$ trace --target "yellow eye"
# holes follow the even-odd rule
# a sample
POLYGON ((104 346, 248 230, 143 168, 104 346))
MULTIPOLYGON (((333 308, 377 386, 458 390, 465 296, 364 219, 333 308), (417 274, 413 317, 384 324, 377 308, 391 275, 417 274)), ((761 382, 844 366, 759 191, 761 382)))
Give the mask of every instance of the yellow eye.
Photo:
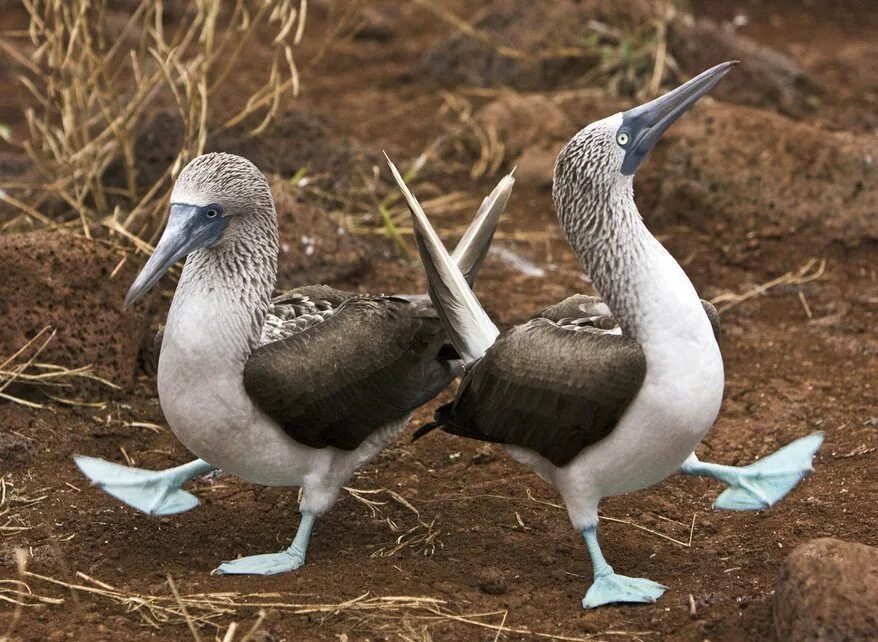
POLYGON ((629 141, 629 136, 626 132, 622 132, 617 135, 617 143, 621 146, 626 146, 629 141))

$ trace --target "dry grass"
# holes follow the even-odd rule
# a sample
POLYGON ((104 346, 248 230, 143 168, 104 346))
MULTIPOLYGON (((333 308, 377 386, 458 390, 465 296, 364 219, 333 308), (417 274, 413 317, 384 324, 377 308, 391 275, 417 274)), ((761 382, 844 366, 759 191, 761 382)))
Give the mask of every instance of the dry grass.
POLYGON ((116 385, 94 374, 90 365, 74 368, 39 362, 38 358, 55 336, 57 331, 47 326, 41 330, 23 346, 13 354, 0 363, 0 398, 32 408, 43 408, 42 404, 8 393, 11 385, 36 387, 45 395, 53 400, 71 405, 95 405, 60 395, 74 387, 76 383, 93 382, 114 389, 119 389, 116 385))
POLYGON ((397 539, 372 553, 371 557, 391 557, 403 549, 411 549, 429 558, 433 555, 437 547, 444 547, 439 539, 440 532, 434 519, 428 522, 423 519, 419 510, 403 497, 394 491, 385 488, 368 490, 345 487, 346 491, 355 499, 369 508, 371 517, 387 524, 392 533, 397 534, 397 539), (387 507, 391 502, 414 516, 417 522, 412 526, 403 525, 399 518, 394 519, 387 507), (378 499, 385 496, 391 501, 378 499))
MULTIPOLYGON (((0 538, 12 537, 30 531, 34 528, 26 518, 19 514, 19 510, 28 508, 48 498, 47 489, 43 489, 34 494, 26 494, 20 485, 13 482, 11 476, 5 475, 0 478, 0 522, 0 538)), ((0 594, 4 593, 0 587, 0 594)))
POLYGON ((582 86, 597 85, 604 86, 611 95, 629 94, 641 99, 657 95, 668 72, 675 77, 679 74, 679 67, 667 47, 668 26, 679 16, 672 0, 661 0, 655 3, 653 16, 644 16, 643 21, 626 24, 624 28, 589 19, 583 30, 584 36, 578 45, 528 51, 509 46, 491 34, 474 26, 471 21, 464 20, 435 0, 412 0, 461 33, 493 49, 498 55, 506 58, 522 60, 581 59, 600 61, 579 81, 582 86))
MULTIPOLYGON (((798 287, 821 278, 824 274, 826 269, 826 260, 812 258, 795 271, 788 272, 779 277, 768 281, 741 293, 725 293, 713 298, 711 303, 717 306, 717 310, 721 313, 751 298, 761 295, 778 286, 793 286, 798 287)), ((798 296, 809 319, 813 316, 802 291, 798 289, 798 296)))
MULTIPOLYGON (((354 234, 386 236, 394 241, 404 255, 409 258, 415 255, 412 245, 405 237, 412 235, 409 211, 401 201, 401 194, 395 185, 384 181, 381 176, 379 166, 373 165, 368 172, 362 167, 356 185, 345 193, 333 193, 325 190, 305 176, 293 177, 292 181, 325 207, 330 214, 354 234)), ((481 202, 481 198, 463 191, 455 191, 422 200, 423 205, 433 217, 464 211, 474 214, 481 202)), ((438 157, 448 136, 443 135, 433 140, 410 164, 404 175, 406 182, 415 185, 422 176, 423 170, 431 160, 438 157)))
POLYGON ((21 554, 18 579, 0 585, 0 597, 9 596, 19 608, 3 639, 9 639, 23 609, 65 605, 69 600, 35 591, 34 586, 42 585, 45 593, 51 587, 63 589, 81 599, 87 596, 115 604, 126 612, 139 616, 144 624, 157 630, 166 625, 186 625, 194 640, 202 640, 203 630, 214 630, 216 640, 243 642, 251 638, 272 613, 284 613, 325 622, 342 620, 350 630, 368 627, 403 640, 430 640, 429 629, 433 625, 450 623, 494 631, 496 640, 505 632, 537 639, 582 642, 608 637, 637 640, 654 633, 649 631, 610 631, 574 637, 506 625, 508 610, 468 613, 442 599, 424 596, 373 596, 368 593, 343 601, 304 601, 303 596, 291 593, 240 593, 234 592, 182 593, 172 578, 168 577, 169 592, 165 594, 142 593, 118 587, 77 571, 75 581, 68 581, 27 571, 21 554), (256 612, 255 620, 241 638, 235 638, 241 621, 256 612))
POLYGON ((90 238, 95 224, 110 229, 112 234, 148 252, 164 220, 166 199, 174 178, 188 160, 203 152, 210 130, 233 126, 249 118, 258 119, 252 133, 263 131, 277 113, 284 94, 298 92, 298 71, 292 51, 303 35, 308 0, 233 0, 202 0, 174 5, 175 16, 169 20, 163 0, 141 0, 122 24, 112 21, 106 0, 23 0, 30 17, 26 43, 14 43, 9 35, 0 39, 0 49, 20 65, 19 81, 31 96, 34 107, 27 108, 28 139, 22 144, 46 183, 32 186, 0 185, 0 197, 21 213, 3 226, 7 229, 44 225, 78 232, 90 238), (145 186, 139 182, 134 150, 137 133, 155 106, 170 106, 178 111, 185 134, 174 159, 158 180, 145 186), (257 89, 240 97, 230 113, 219 114, 214 100, 225 79, 241 70, 244 46, 256 38, 271 44, 272 58, 257 89), (41 213, 53 202, 63 203, 57 217, 41 213), (107 180, 109 171, 124 177, 122 187, 107 180))

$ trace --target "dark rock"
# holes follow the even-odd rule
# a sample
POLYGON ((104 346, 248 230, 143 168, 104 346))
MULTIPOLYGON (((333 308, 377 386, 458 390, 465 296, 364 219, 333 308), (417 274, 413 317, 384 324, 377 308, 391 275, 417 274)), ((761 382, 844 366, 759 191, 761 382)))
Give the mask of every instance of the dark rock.
POLYGON ((476 465, 483 465, 496 460, 497 456, 496 450, 491 445, 485 445, 480 448, 479 451, 472 456, 472 463, 476 465))
POLYGON ((798 64, 787 55, 735 32, 730 26, 721 26, 708 19, 684 15, 674 21, 670 30, 669 47, 687 75, 692 76, 724 60, 739 60, 743 62, 711 92, 716 98, 734 103, 776 109, 788 115, 802 117, 812 110, 813 98, 820 90, 798 64))
POLYGON ((318 182, 325 189, 341 194, 345 193, 353 187, 363 187, 357 182, 363 168, 377 162, 378 153, 351 139, 332 134, 324 121, 319 117, 305 110, 285 111, 258 136, 253 136, 251 132, 258 122, 245 121, 230 129, 218 132, 208 140, 206 151, 223 151, 243 156, 255 164, 263 173, 280 175, 285 178, 292 177, 302 170, 310 180, 318 182))
POLYGON ((560 144, 555 146, 536 145, 527 147, 515 163, 515 179, 523 184, 531 184, 541 189, 550 191, 553 185, 554 163, 560 149, 560 144))
POLYGON ((32 453, 36 450, 38 444, 34 440, 18 432, 11 432, 9 429, 0 431, 0 463, 9 468, 13 466, 28 462, 31 458, 32 453))
POLYGON ((501 571, 492 567, 481 569, 478 579, 478 586, 481 591, 490 595, 501 595, 507 592, 508 588, 506 581, 501 571))
POLYGON ((354 37, 359 40, 369 40, 384 42, 391 40, 395 35, 399 18, 399 6, 393 3, 384 2, 373 5, 368 5, 361 8, 359 12, 359 18, 354 37))
MULTIPOLYGON (((617 8, 612 0, 599 0, 543 2, 536 0, 495 0, 468 20, 478 31, 487 36, 488 42, 457 30, 430 50, 421 61, 421 68, 446 84, 462 84, 487 87, 504 86, 526 91, 552 89, 565 86, 572 77, 580 76, 600 62, 599 51, 583 56, 562 52, 564 48, 576 47, 583 42, 585 25, 592 19, 616 25, 632 23, 632 12, 628 6, 617 8)), ((647 2, 637 2, 642 7, 648 7, 647 2)))
POLYGON ((524 94, 510 93, 493 101, 480 110, 475 119, 478 125, 494 134, 510 155, 518 154, 536 140, 569 139, 575 131, 567 116, 551 99, 539 94, 524 94))
POLYGON ((821 239, 856 244, 863 240, 878 240, 878 158, 875 154, 878 136, 866 133, 832 132, 770 112, 722 103, 705 97, 664 136, 638 174, 638 192, 643 211, 656 223, 682 225, 715 234, 719 222, 729 231, 744 229, 768 234, 768 238, 803 231, 815 232, 821 239))
POLYGON ((10 356, 47 326, 57 329, 57 334, 40 355, 38 361, 72 368, 92 364, 95 373, 125 387, 131 383, 137 366, 138 353, 150 320, 150 297, 127 311, 123 310, 124 295, 142 264, 141 258, 130 255, 123 262, 123 254, 82 237, 49 232, 0 235, 0 316, 4 321, 0 330, 0 354, 10 356))
POLYGON ((270 181, 278 216, 280 246, 277 289, 284 290, 303 285, 319 283, 333 283, 364 271, 369 265, 366 249, 358 239, 352 236, 344 226, 322 209, 306 201, 301 192, 287 181, 274 176, 270 181))
MULTIPOLYGON (((495 0, 468 20, 482 36, 478 37, 457 30, 430 50, 421 61, 421 69, 447 84, 461 84, 485 87, 505 86, 527 91, 560 89, 612 81, 611 93, 635 95, 648 81, 654 63, 648 55, 628 61, 628 75, 603 72, 600 66, 608 57, 619 56, 626 45, 652 34, 660 6, 643 0, 558 0, 551 2, 536 0, 495 0)), ((668 32, 668 49, 685 76, 692 76, 723 60, 738 59, 746 62, 718 87, 714 93, 726 101, 773 108, 798 117, 808 111, 818 89, 797 63, 789 56, 705 18, 695 19, 689 14, 675 10, 671 16, 668 32)))
POLYGON ((785 562, 775 589, 774 606, 774 620, 778 639, 787 642, 823 642, 871 640, 878 640, 878 548, 855 543, 848 543, 832 538, 821 538, 796 547, 785 562))

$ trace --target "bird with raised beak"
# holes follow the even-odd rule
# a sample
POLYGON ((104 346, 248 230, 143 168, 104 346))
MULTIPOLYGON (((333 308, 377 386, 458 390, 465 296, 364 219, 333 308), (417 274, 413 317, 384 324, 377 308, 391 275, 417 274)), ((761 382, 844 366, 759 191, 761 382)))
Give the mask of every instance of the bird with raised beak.
POLYGON ((652 580, 618 575, 605 559, 597 540, 598 507, 602 498, 648 488, 675 472, 713 477, 729 486, 714 503, 717 508, 742 510, 767 508, 784 496, 811 470, 813 456, 823 440, 820 433, 803 437, 747 467, 733 467, 699 461, 693 451, 716 420, 723 396, 724 373, 719 344, 719 318, 714 307, 700 299, 684 271, 645 226, 633 197, 633 176, 664 131, 735 66, 732 61, 707 70, 676 89, 641 106, 593 123, 578 132, 560 153, 555 166, 553 194, 557 215, 565 236, 602 298, 576 295, 538 313, 527 322, 500 333, 483 309, 395 168, 391 167, 412 213, 418 246, 427 274, 430 294, 450 339, 465 362, 464 375, 454 401, 437 410, 435 421, 418 431, 419 436, 437 427, 455 435, 503 444, 510 454, 559 489, 574 527, 582 533, 592 562, 593 580, 581 604, 587 608, 618 602, 654 602, 667 588, 652 580))

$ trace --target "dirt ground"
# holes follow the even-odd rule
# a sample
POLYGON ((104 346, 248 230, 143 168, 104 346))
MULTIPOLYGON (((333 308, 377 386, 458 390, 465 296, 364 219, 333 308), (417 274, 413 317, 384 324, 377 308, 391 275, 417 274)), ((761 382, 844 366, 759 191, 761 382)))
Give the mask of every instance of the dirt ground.
MULTIPOLYGON (((33 591, 32 605, 19 610, 0 599, 0 633, 12 627, 12 640, 193 640, 168 583, 170 577, 194 618, 211 617, 200 638, 221 640, 235 621, 237 640, 258 623, 251 640, 773 640, 772 593, 780 564, 795 545, 823 535, 878 546, 878 260, 878 172, 878 13, 870 2, 694 2, 692 13, 719 21, 748 17, 738 31, 795 59, 815 89, 801 114, 770 106, 707 100, 670 132, 637 179, 637 197, 649 227, 681 263, 704 298, 747 291, 803 266, 824 272, 808 283, 780 285, 735 304, 722 314, 726 388, 723 410, 698 453, 713 461, 743 465, 815 430, 827 434, 812 476, 770 511, 738 514, 712 511, 718 483, 674 476, 658 486, 603 502, 602 544, 608 561, 620 572, 661 582, 670 588, 655 605, 580 609, 592 572, 582 539, 571 527, 555 491, 495 448, 437 433, 412 444, 407 437, 453 395, 453 387, 417 412, 406 433, 359 473, 336 506, 316 526, 306 566, 296 573, 270 577, 211 577, 219 561, 289 545, 298 521, 295 489, 261 488, 229 476, 207 477, 192 485, 202 506, 176 517, 154 518, 131 511, 85 483, 70 459, 77 452, 158 470, 190 459, 163 422, 150 369, 142 356, 134 382, 99 409, 54 405, 38 410, 0 402, 0 587, 33 591), (15 549, 24 549, 28 576, 17 572, 15 549)), ((370 173, 381 149, 405 166, 437 139, 463 126, 449 103, 449 92, 477 109, 511 92, 443 86, 422 60, 454 30, 418 3, 368 3, 361 34, 339 39, 302 73, 303 90, 264 149, 246 150, 263 169, 288 177, 305 161, 340 186, 353 180, 352 172, 370 173)), ((506 171, 525 154, 537 160, 521 175, 476 290, 493 319, 506 326, 571 293, 591 291, 557 229, 545 176, 551 176, 551 152, 591 119, 609 114, 634 100, 605 96, 600 88, 528 88, 559 110, 554 130, 543 107, 516 134, 497 170, 506 171)), ((380 236, 361 236, 350 262, 334 286, 381 292, 418 291, 424 283, 417 264, 380 236)), ((479 147, 451 142, 427 165, 415 191, 424 198, 459 191, 481 198, 501 174, 469 175, 479 147)), ((38 278, 4 258, 4 278, 13 285, 0 310, 10 320, 38 303, 51 316, 52 274, 38 278), (16 283, 46 288, 39 303, 14 294, 16 283)), ((134 265, 113 286, 70 296, 81 324, 90 306, 119 306, 134 265)), ((314 59, 338 15, 321 2, 312 7, 302 60, 314 59)), ((473 207, 434 216, 447 238, 474 213, 473 207)), ((13 94, 0 99, 2 119, 16 126, 13 94)), ((449 8, 466 18, 488 3, 452 2, 449 8)), ((229 140, 211 143, 238 149, 248 142, 229 140)), ((305 277, 287 269, 284 286, 305 277)))

